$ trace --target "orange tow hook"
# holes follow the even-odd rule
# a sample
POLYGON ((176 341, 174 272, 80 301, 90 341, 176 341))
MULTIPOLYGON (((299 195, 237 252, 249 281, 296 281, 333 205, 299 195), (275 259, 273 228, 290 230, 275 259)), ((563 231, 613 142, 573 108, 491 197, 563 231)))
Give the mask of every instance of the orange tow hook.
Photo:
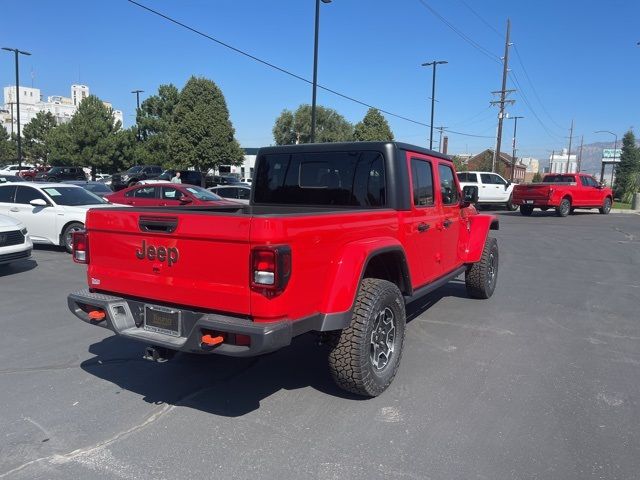
POLYGON ((215 337, 209 334, 204 334, 201 339, 201 342, 203 346, 213 347, 223 343, 224 339, 223 336, 215 336, 215 337))
POLYGON ((102 310, 93 310, 87 313, 90 320, 98 322, 104 319, 106 315, 104 311, 102 310))

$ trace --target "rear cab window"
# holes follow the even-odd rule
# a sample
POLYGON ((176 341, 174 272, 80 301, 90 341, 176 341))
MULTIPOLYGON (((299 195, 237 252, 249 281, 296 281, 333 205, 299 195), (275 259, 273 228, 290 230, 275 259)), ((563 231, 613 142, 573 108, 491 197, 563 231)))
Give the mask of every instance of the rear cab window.
POLYGON ((256 204, 293 204, 315 206, 336 206, 362 208, 383 208, 386 204, 386 179, 384 158, 380 152, 372 151, 346 151, 344 152, 321 152, 282 154, 266 154, 260 159, 254 180, 256 184, 254 200, 256 204))

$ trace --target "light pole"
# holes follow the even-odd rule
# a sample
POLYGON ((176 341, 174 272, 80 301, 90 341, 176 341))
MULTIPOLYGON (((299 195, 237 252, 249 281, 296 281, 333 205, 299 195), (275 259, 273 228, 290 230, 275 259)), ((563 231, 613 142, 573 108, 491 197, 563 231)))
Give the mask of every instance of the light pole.
MULTIPOLYGON (((614 136, 615 137, 614 146, 614 154, 612 166, 613 170, 612 169, 611 184, 612 182, 611 187, 613 187, 613 173, 615 169, 615 163, 617 147, 617 136, 614 132, 601 130, 600 131, 596 131, 593 133, 608 133, 614 136)), ((602 161, 600 180, 602 184, 604 180, 604 175, 605 165, 602 161)))
POLYGON ((140 132, 138 122, 138 118, 140 106, 140 102, 139 97, 140 99, 140 93, 142 93, 145 91, 143 90, 138 89, 131 92, 132 93, 136 95, 136 102, 137 106, 136 111, 136 122, 137 136, 137 140, 140 141, 140 132))
POLYGON ((434 119, 434 114, 435 94, 436 72, 436 68, 438 64, 447 64, 449 61, 439 61, 433 60, 435 61, 423 63, 422 66, 433 66, 432 90, 431 101, 431 111, 430 130, 430 134, 429 147, 432 151, 433 147, 433 141, 434 119))
POLYGON ((31 53, 14 48, 2 47, 3 50, 14 52, 15 56, 15 63, 16 85, 16 103, 17 125, 17 150, 19 172, 21 169, 22 152, 21 149, 21 137, 20 114, 19 91, 19 54, 30 56, 31 53))
POLYGON ((510 181, 513 182, 514 180, 514 174, 516 163, 516 143, 517 125, 518 119, 522 119, 525 117, 521 116, 516 116, 512 117, 507 117, 514 120, 514 129, 512 149, 512 165, 511 176, 510 181))
POLYGON ((310 142, 315 143, 316 110, 317 82, 318 47, 319 26, 320 6, 320 1, 326 4, 331 3, 332 0, 316 0, 315 21, 314 59, 313 72, 312 98, 311 121, 311 127, 310 142))

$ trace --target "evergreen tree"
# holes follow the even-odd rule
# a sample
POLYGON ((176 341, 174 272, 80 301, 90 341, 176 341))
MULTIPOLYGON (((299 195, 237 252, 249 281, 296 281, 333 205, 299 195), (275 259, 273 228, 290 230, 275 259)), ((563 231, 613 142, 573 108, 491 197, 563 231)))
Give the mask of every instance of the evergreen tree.
POLYGON ((150 97, 143 101, 136 118, 137 128, 134 132, 140 140, 136 146, 134 155, 138 164, 158 164, 167 166, 171 163, 168 148, 168 134, 172 120, 175 107, 178 102, 180 93, 173 84, 159 86, 158 94, 150 97))
POLYGON ((616 168, 616 189, 621 190, 623 202, 631 202, 632 195, 638 191, 640 179, 640 150, 636 144, 635 136, 630 129, 624 136, 622 141, 623 145, 619 163, 616 168))
POLYGON ((229 113, 223 93, 213 81, 203 78, 191 77, 179 95, 179 99, 173 111, 172 121, 169 128, 168 141, 169 165, 176 168, 185 168, 194 167, 198 170, 205 172, 223 165, 236 165, 241 164, 244 158, 244 154, 239 144, 234 137, 235 132, 229 117, 229 113))
POLYGON ((354 130, 354 139, 357 141, 393 141, 394 137, 388 123, 382 114, 376 108, 370 108, 361 122, 356 124, 354 130))
POLYGON ((52 130, 57 126, 55 118, 50 112, 44 112, 40 111, 36 115, 24 128, 23 132, 24 146, 24 151, 26 158, 32 162, 47 165, 51 151, 51 145, 50 138, 52 130))
POLYGON ((17 157, 17 146, 15 140, 10 137, 7 131, 4 126, 0 125, 0 165, 16 161, 17 157))
POLYGON ((540 172, 536 172, 533 177, 532 180, 533 183, 538 183, 542 181, 542 176, 540 172))
MULTIPOLYGON (((294 113, 285 109, 276 120, 273 129, 274 139, 277 145, 304 143, 310 143, 311 121, 311 105, 301 105, 294 113)), ((333 109, 317 106, 316 109, 316 123, 315 142, 336 142, 351 141, 353 138, 353 126, 341 115, 333 109)))

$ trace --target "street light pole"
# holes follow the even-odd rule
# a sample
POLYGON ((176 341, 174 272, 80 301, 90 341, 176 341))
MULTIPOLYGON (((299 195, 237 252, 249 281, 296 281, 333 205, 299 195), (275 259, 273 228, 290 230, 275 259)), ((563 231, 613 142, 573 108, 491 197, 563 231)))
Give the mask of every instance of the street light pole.
POLYGON ((316 109, 317 85, 317 75, 318 53, 319 22, 320 8, 320 1, 326 4, 331 3, 332 0, 316 0, 315 21, 314 57, 313 73, 312 96, 311 121, 311 126, 310 143, 315 143, 316 109))
POLYGON ((433 60, 435 61, 423 63, 422 66, 432 66, 433 68, 432 84, 431 107, 430 132, 429 149, 432 150, 433 148, 433 141, 434 119, 435 91, 436 75, 436 68, 438 64, 447 64, 449 61, 439 61, 433 60))
POLYGON ((21 161, 22 161, 21 138, 20 114, 19 93, 19 54, 30 56, 31 53, 14 48, 2 47, 3 50, 14 52, 15 58, 16 92, 17 135, 17 156, 19 171, 20 171, 22 166, 21 161))
POLYGON ((136 122, 137 136, 137 140, 140 141, 140 132, 138 122, 138 118, 140 107, 140 93, 144 92, 144 90, 143 90, 138 89, 131 92, 132 93, 136 95, 136 102, 137 106, 136 111, 136 122))
POLYGON ((516 143, 517 125, 518 119, 522 119, 525 117, 521 116, 513 116, 515 117, 510 117, 508 118, 514 119, 514 132, 513 136, 512 155, 512 165, 511 176, 510 181, 513 182, 514 180, 514 174, 516 163, 516 143))
MULTIPOLYGON (((596 131, 593 133, 608 133, 614 136, 615 140, 614 141, 614 151, 613 164, 612 166, 615 171, 615 163, 617 147, 617 134, 613 132, 609 131, 599 130, 601 131, 596 131)), ((601 169, 600 179, 600 183, 603 183, 604 179, 605 162, 602 162, 601 169)), ((612 172, 611 182, 613 182, 613 169, 612 172)), ((611 187, 613 186, 612 184, 611 187)))

